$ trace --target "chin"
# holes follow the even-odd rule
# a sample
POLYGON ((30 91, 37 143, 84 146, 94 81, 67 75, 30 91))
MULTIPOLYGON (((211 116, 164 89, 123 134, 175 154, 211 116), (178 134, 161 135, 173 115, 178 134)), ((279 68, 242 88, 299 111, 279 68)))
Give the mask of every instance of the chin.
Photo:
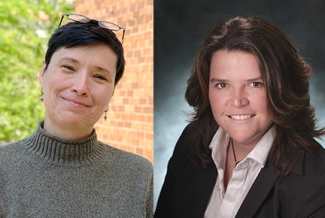
POLYGON ((75 125, 79 124, 79 125, 85 121, 87 119, 83 118, 82 118, 78 116, 62 116, 60 120, 63 125, 75 125))

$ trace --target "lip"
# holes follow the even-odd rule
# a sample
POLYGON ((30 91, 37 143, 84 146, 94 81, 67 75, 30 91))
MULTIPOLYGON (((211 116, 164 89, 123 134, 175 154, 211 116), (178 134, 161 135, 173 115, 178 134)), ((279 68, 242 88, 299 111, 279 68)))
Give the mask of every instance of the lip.
POLYGON ((228 115, 229 118, 235 121, 245 121, 249 120, 255 116, 255 114, 235 114, 231 115, 228 115))
POLYGON ((89 107, 91 106, 87 104, 79 101, 70 99, 63 97, 62 98, 62 99, 68 102, 78 106, 89 107))

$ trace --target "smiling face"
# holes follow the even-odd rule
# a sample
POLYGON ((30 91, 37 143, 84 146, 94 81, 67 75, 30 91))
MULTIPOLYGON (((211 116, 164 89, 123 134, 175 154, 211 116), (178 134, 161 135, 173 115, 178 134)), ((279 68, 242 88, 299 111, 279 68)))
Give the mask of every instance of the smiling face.
POLYGON ((40 74, 40 80, 41 86, 44 92, 44 104, 46 108, 46 112, 44 122, 44 129, 51 134, 66 139, 81 139, 89 136, 95 124, 99 119, 107 108, 114 91, 115 83, 117 56, 109 46, 102 44, 96 44, 98 45, 80 46, 74 47, 69 49, 65 48, 61 48, 53 54, 50 63, 47 67, 43 64, 40 74))
POLYGON ((257 59, 252 54, 239 51, 233 51, 231 52, 222 50, 214 53, 212 57, 210 68, 209 89, 209 98, 214 118, 220 127, 226 131, 237 144, 254 147, 268 129, 273 123, 272 118, 267 109, 267 99, 266 92, 258 65, 257 59))

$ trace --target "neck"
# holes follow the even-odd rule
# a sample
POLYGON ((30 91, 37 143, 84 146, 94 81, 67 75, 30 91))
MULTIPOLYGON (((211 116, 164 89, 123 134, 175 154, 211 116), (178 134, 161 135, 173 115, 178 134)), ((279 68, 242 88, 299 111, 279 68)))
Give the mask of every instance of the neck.
POLYGON ((100 157, 104 147, 97 140, 97 136, 94 130, 88 138, 81 140, 67 140, 53 135, 49 133, 43 129, 43 121, 41 121, 37 129, 33 135, 27 139, 26 146, 27 150, 43 160, 47 162, 52 164, 67 165, 76 165, 80 166, 86 164, 99 158, 100 157))
POLYGON ((85 130, 85 128, 78 128, 78 125, 73 126, 75 127, 65 126, 59 126, 45 119, 43 129, 50 134, 54 136, 59 137, 66 140, 81 140, 86 138, 90 136, 92 132, 93 128, 89 129, 90 130, 85 130))
POLYGON ((235 165, 235 166, 241 161, 237 160, 235 149, 234 150, 233 140, 231 139, 230 141, 233 154, 235 165))
MULTIPOLYGON (((241 161, 246 158, 247 155, 252 151, 255 146, 251 146, 241 145, 233 141, 232 137, 229 142, 229 145, 233 158, 232 158, 236 166, 240 161, 241 161)), ((229 150, 228 151, 229 153, 229 150)))

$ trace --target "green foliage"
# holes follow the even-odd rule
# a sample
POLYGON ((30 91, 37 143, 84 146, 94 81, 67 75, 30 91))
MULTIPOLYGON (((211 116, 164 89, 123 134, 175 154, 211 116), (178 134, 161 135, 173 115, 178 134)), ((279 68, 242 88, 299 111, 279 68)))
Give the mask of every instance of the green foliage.
POLYGON ((0 144, 6 143, 18 140, 31 134, 35 129, 39 121, 43 119, 44 115, 44 107, 39 103, 40 91, 38 76, 45 54, 48 40, 51 34, 58 26, 62 13, 71 13, 73 9, 73 4, 63 0, 1 0, 0 3, 0 144))

